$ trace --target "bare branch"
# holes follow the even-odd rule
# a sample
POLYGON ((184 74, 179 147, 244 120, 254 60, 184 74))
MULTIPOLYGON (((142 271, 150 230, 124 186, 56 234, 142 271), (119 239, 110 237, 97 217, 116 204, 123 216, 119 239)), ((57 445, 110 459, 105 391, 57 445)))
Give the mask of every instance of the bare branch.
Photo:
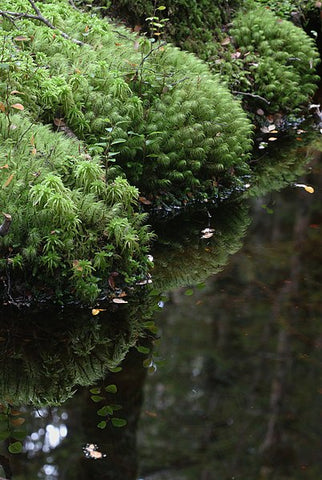
POLYGON ((257 98, 263 101, 268 104, 270 104, 270 101, 269 101, 263 97, 259 95, 245 92, 237 91, 232 91, 233 94, 236 94, 248 96, 255 98, 257 98))
POLYGON ((79 40, 73 38, 64 32, 58 29, 47 19, 43 16, 36 4, 33 0, 28 0, 36 14, 32 14, 26 13, 0 10, 0 15, 8 19, 12 19, 11 17, 19 19, 25 18, 39 21, 45 24, 49 28, 54 30, 58 30, 60 34, 63 38, 67 39, 78 45, 83 46, 87 44, 79 40))

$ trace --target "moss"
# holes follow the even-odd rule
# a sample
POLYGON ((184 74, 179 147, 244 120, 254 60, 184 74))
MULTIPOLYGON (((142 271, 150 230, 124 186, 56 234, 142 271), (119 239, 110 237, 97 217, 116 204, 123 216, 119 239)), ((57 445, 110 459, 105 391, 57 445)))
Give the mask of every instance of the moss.
POLYGON ((129 274, 139 274, 147 268, 145 258, 145 246, 151 238, 145 227, 139 226, 146 218, 133 210, 139 192, 125 181, 117 178, 106 182, 104 172, 97 157, 90 157, 79 142, 67 138, 61 134, 52 132, 49 127, 33 123, 22 115, 9 113, 0 115, 0 181, 1 185, 0 200, 3 211, 10 212, 13 219, 9 234, 0 240, 1 270, 9 275, 19 283, 44 285, 45 293, 55 292, 56 296, 75 296, 83 301, 92 302, 106 286, 109 272, 117 269, 124 270, 129 274), (118 222, 128 227, 122 231, 121 238, 116 236, 111 226, 118 222), (117 190, 117 198, 111 195, 111 189, 117 190), (138 261, 135 269, 131 266, 134 261, 138 261))
MULTIPOLYGON (((281 19, 272 12, 262 7, 258 7, 246 12, 242 11, 235 17, 230 33, 233 37, 234 47, 232 66, 227 75, 232 89, 256 94, 266 99, 270 104, 265 104, 266 110, 271 111, 283 110, 291 111, 308 101, 314 94, 318 77, 315 72, 315 68, 319 60, 317 51, 314 45, 314 41, 300 28, 295 26, 290 22, 281 19)), ((225 74, 225 65, 220 67, 223 74, 225 74)))
MULTIPOLYGON (((23 42, 5 40, 5 48, 12 53, 10 68, 10 81, 13 87, 24 92, 24 104, 32 113, 34 117, 40 116, 42 121, 50 122, 59 117, 81 138, 89 145, 89 151, 100 154, 105 166, 109 166, 115 161, 120 171, 125 172, 128 180, 145 191, 153 190, 178 192, 187 189, 211 189, 213 180, 220 174, 229 172, 232 166, 244 165, 251 143, 250 138, 251 128, 238 103, 233 101, 229 93, 209 71, 206 65, 196 58, 169 45, 151 44, 145 37, 139 39, 128 31, 92 16, 73 10, 63 1, 53 3, 49 2, 42 5, 42 13, 66 33, 76 39, 86 41, 87 45, 80 47, 44 26, 22 18, 19 22, 19 30, 15 30, 10 22, 5 22, 6 28, 2 35, 10 38, 24 35, 27 40, 23 42)), ((22 10, 21 3, 25 5, 24 10, 28 10, 28 2, 10 3, 10 9, 22 10)), ((4 76, 3 85, 9 79, 4 76)))
MULTIPOLYGON (((319 9, 314 1, 305 2, 298 0, 280 2, 273 0, 215 2, 186 0, 178 2, 169 1, 162 4, 166 7, 165 11, 153 8, 153 2, 146 1, 136 2, 124 0, 120 2, 112 2, 112 11, 131 22, 132 17, 144 24, 144 16, 155 15, 158 22, 164 16, 168 17, 167 22, 162 24, 159 33, 165 38, 169 38, 182 48, 192 51, 210 64, 212 69, 220 74, 233 92, 240 91, 244 94, 241 97, 247 110, 256 110, 260 104, 268 113, 280 110, 288 112, 301 107, 310 101, 315 90, 318 77, 314 74, 318 59, 318 55, 312 39, 301 29, 296 27, 290 22, 280 18, 293 19, 300 26, 308 23, 308 15, 318 18, 319 9), (229 28, 231 20, 235 16, 233 28, 229 28), (127 11, 121 8, 127 6, 127 11)), ((149 31, 149 22, 145 22, 145 29, 149 31)))

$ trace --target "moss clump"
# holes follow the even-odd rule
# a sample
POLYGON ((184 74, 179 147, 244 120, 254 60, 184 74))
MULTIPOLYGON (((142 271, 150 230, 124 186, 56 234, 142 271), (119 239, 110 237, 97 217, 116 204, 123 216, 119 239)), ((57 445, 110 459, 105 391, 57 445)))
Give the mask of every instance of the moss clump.
POLYGON ((255 93, 265 98, 271 104, 265 107, 271 111, 282 109, 288 111, 294 110, 298 106, 305 103, 313 94, 316 88, 315 84, 318 78, 315 72, 315 68, 318 62, 318 54, 312 39, 306 35, 304 31, 290 22, 280 19, 270 11, 262 7, 258 7, 246 12, 240 12, 235 18, 230 33, 233 38, 236 50, 234 55, 236 62, 229 68, 230 84, 232 89, 255 93), (242 76, 233 74, 234 67, 242 72, 242 76))
POLYGON ((203 0, 199 1, 193 0, 167 0, 160 2, 156 2, 149 0, 142 0, 138 1, 130 0, 112 0, 107 2, 101 1, 93 2, 97 4, 108 4, 110 12, 119 18, 126 18, 127 23, 133 27, 138 24, 141 25, 146 25, 146 29, 153 35, 156 30, 159 34, 159 28, 153 28, 152 22, 145 19, 153 17, 157 17, 156 23, 164 21, 161 28, 161 35, 183 48, 196 53, 202 58, 206 56, 206 51, 211 52, 214 36, 220 34, 222 26, 230 21, 232 13, 244 3, 240 0, 217 0, 213 1, 209 0, 203 0))
POLYGON ((320 8, 316 0, 285 0, 281 1, 277 0, 256 0, 257 4, 267 7, 279 16, 289 19, 295 19, 295 21, 305 22, 308 15, 317 13, 320 8))
MULTIPOLYGON (((16 20, 16 27, 4 20, 2 33, 6 55, 10 55, 10 81, 12 88, 25 92, 22 101, 35 118, 48 122, 60 117, 81 138, 88 144, 89 152, 100 155, 105 168, 116 162, 118 172, 125 173, 128 179, 146 193, 169 192, 179 196, 187 190, 212 192, 214 182, 226 175, 233 182, 238 171, 247 170, 246 162, 251 143, 250 137, 251 127, 238 102, 234 102, 230 94, 209 71, 206 65, 196 58, 169 45, 152 44, 144 37, 140 39, 126 30, 93 16, 72 9, 65 1, 41 3, 41 11, 55 26, 75 39, 84 41, 87 45, 79 46, 46 26, 27 19, 16 20)), ((5 2, 4 9, 31 12, 28 1, 16 2, 5 2)), ((3 89, 9 75, 2 75, 3 89)))
MULTIPOLYGON (((307 15, 311 15, 311 19, 319 17, 311 12, 317 13, 319 9, 314 1, 286 1, 280 2, 273 0, 215 2, 186 0, 175 2, 171 0, 162 3, 166 8, 165 12, 152 7, 153 3, 148 1, 135 2, 127 0, 120 2, 111 2, 113 11, 131 23, 132 15, 136 21, 144 21, 142 17, 145 11, 147 16, 153 15, 162 20, 163 15, 168 16, 167 23, 161 25, 159 34, 174 41, 179 46, 195 53, 208 62, 213 70, 221 74, 233 92, 241 91, 245 106, 249 111, 264 106, 267 112, 282 110, 288 112, 301 107, 311 98, 316 88, 315 68, 318 61, 318 55, 312 39, 301 29, 294 26, 290 21, 281 21, 281 16, 290 20, 292 17, 300 26, 307 23, 307 15), (233 29, 229 29, 229 25, 235 14, 233 29), (122 9, 125 4, 128 10, 122 9)), ((145 25, 145 29, 149 31, 149 20, 145 25)))
POLYGON ((150 236, 145 226, 140 226, 146 216, 135 212, 134 208, 139 192, 120 177, 108 181, 97 157, 91 157, 83 151, 80 143, 53 132, 46 126, 35 124, 20 114, 12 114, 10 109, 0 115, 0 201, 2 210, 10 213, 13 219, 10 232, 0 240, 1 261, 0 266, 2 273, 8 272, 12 278, 25 284, 45 284, 47 293, 54 291, 57 296, 73 295, 84 301, 94 301, 106 284, 109 273, 114 270, 124 270, 129 276, 141 273, 146 269, 145 246, 149 241, 150 236))

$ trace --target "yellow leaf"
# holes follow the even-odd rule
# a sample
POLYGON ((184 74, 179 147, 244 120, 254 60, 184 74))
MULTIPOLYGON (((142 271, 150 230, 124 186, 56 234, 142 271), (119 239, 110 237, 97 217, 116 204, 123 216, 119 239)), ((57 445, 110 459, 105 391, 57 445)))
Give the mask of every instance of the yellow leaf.
POLYGON ((314 193, 314 188, 310 186, 305 186, 305 188, 304 186, 305 190, 309 193, 314 193))
POLYGON ((101 312, 104 311, 106 311, 106 309, 92 309, 92 315, 96 316, 97 315, 101 312))

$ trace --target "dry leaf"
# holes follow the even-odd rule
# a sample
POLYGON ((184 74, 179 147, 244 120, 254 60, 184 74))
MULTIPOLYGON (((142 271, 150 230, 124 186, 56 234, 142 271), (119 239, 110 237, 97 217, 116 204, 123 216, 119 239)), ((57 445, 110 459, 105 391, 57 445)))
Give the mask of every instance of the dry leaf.
POLYGON ((0 166, 0 169, 7 169, 10 167, 8 166, 10 165, 6 164, 2 166, 0 166))
POLYGON ((211 228, 206 228, 201 231, 202 234, 204 234, 200 237, 203 238, 211 238, 214 234, 215 230, 211 228))
POLYGON ((74 260, 73 263, 73 268, 74 266, 75 270, 82 271, 83 269, 80 265, 79 267, 79 262, 78 260, 74 260))
POLYGON ((139 197, 138 199, 140 203, 144 204, 145 205, 151 205, 152 202, 144 197, 139 197))
POLYGON ((19 417, 18 418, 14 418, 10 420, 10 423, 14 426, 19 426, 23 424, 24 422, 25 424, 25 418, 19 417))
POLYGON ((123 304, 128 303, 127 301, 122 299, 123 298, 113 298, 113 303, 119 304, 123 304))
POLYGON ((3 185, 3 188, 6 188, 11 182, 14 176, 14 173, 12 173, 3 185))
POLYGON ((268 141, 276 141, 277 139, 277 137, 270 137, 269 136, 268 141))
POLYGON ((65 126, 65 123, 63 118, 54 118, 54 124, 59 127, 64 126, 65 126))
POLYGON ((14 40, 16 41, 20 41, 25 42, 23 41, 28 41, 31 39, 27 37, 22 35, 19 35, 15 37, 14 40))
POLYGON ((11 105, 11 107, 18 110, 22 110, 20 111, 24 110, 24 106, 22 104, 18 103, 11 105))
POLYGON ((221 45, 224 45, 222 46, 230 44, 231 40, 230 37, 226 37, 221 43, 221 45))
POLYGON ((14 90, 10 92, 10 95, 17 94, 25 95, 24 94, 24 93, 20 91, 16 90, 14 90))
POLYGON ((5 112, 6 109, 5 105, 1 102, 0 103, 0 111, 5 112))

